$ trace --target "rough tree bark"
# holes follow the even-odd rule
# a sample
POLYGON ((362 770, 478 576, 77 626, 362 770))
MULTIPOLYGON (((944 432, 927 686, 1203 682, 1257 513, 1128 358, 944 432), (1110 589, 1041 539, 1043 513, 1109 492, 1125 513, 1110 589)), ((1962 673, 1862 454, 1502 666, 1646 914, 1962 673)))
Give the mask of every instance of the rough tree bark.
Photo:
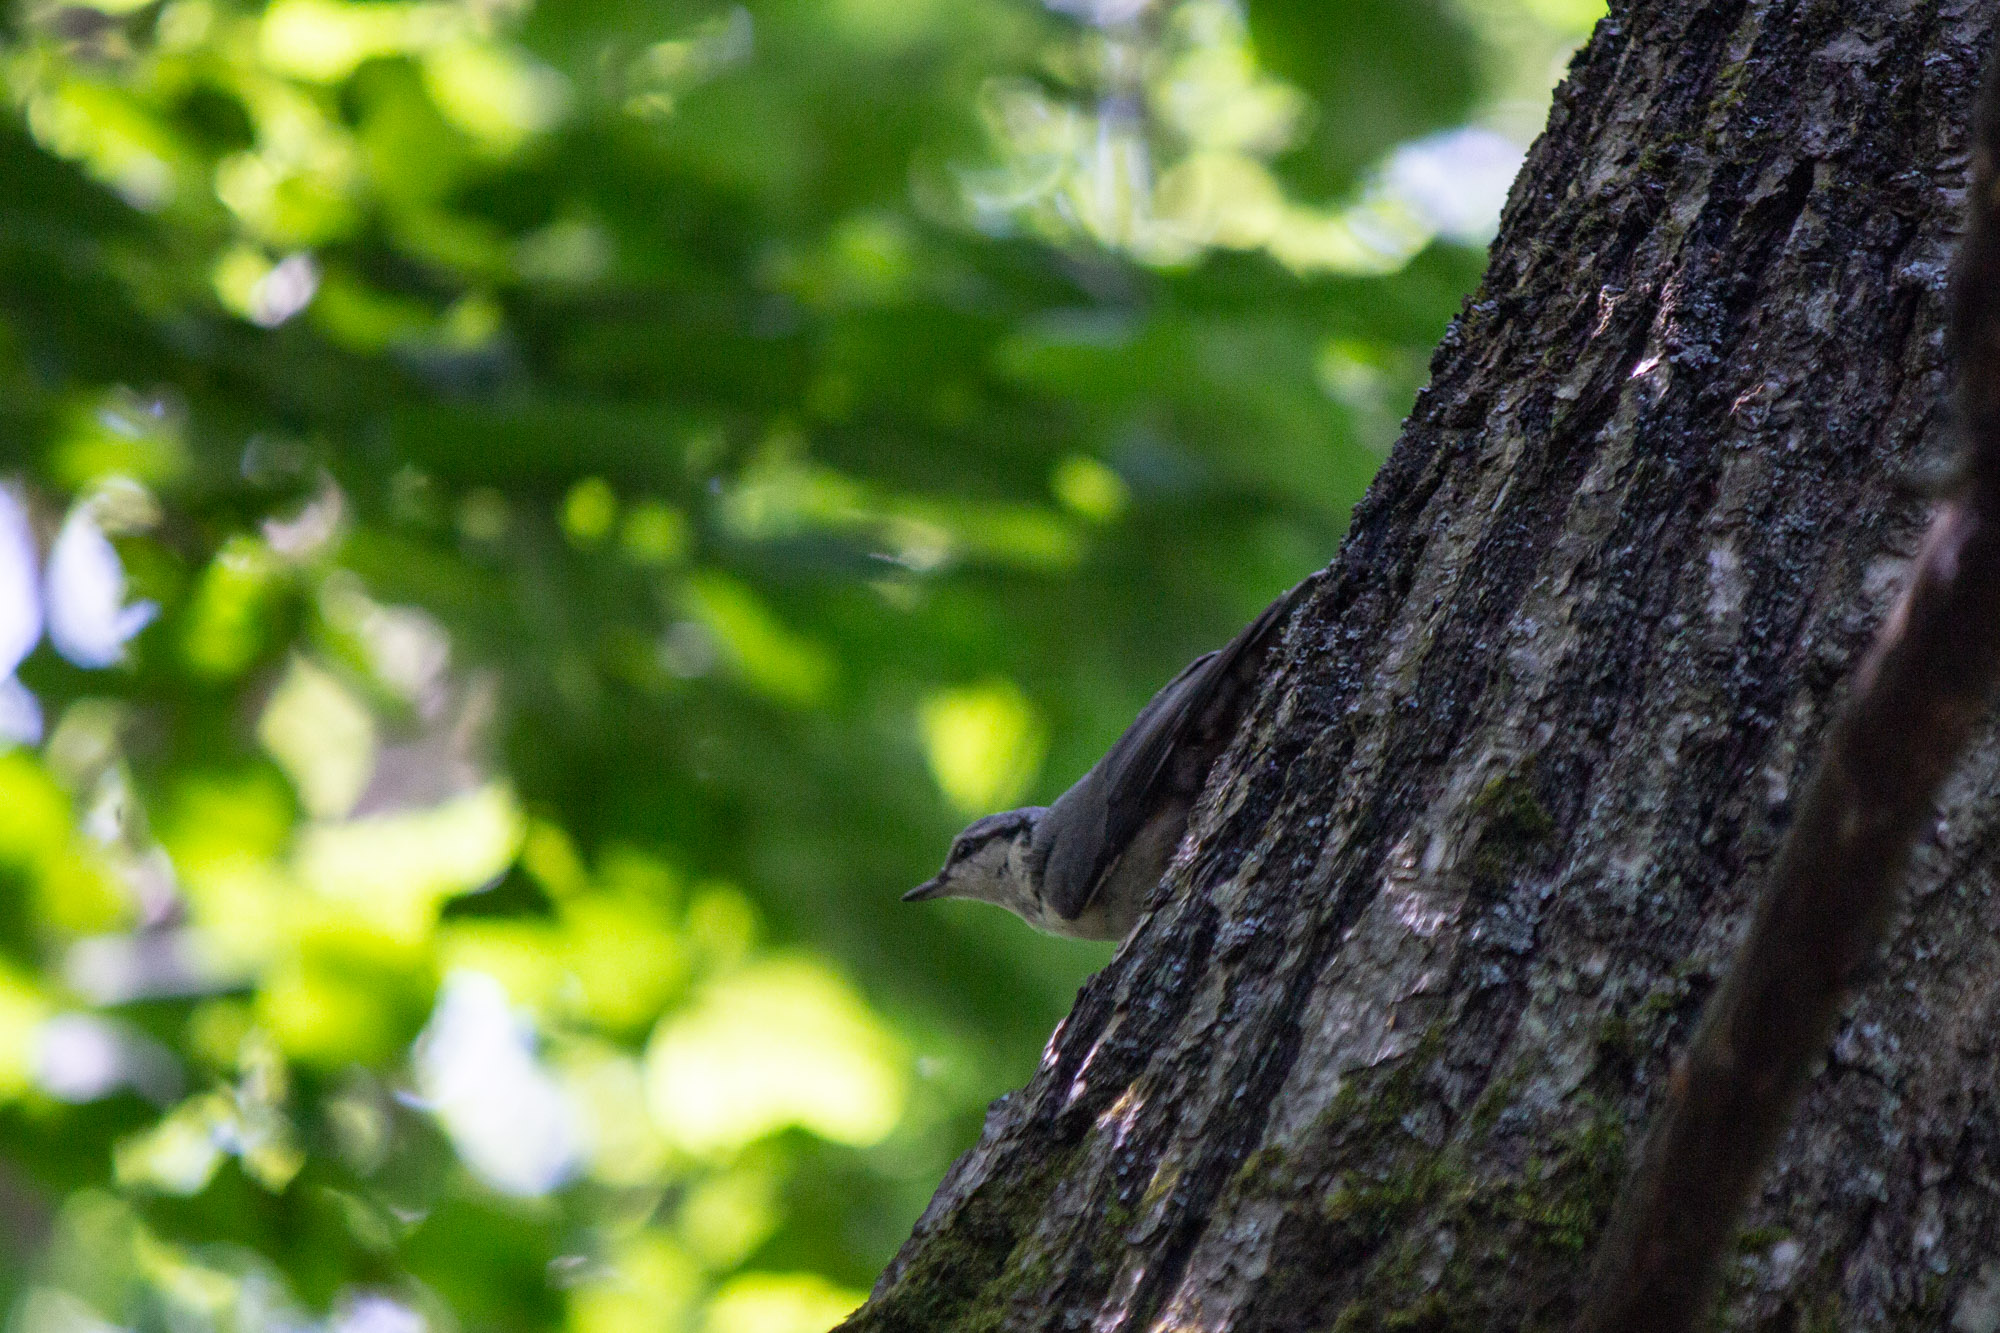
MULTIPOLYGON (((1029 1087, 995 1104, 980 1144, 958 1163, 850 1330, 1559 1328, 1575 1317, 1596 1232, 1667 1071, 1739 933, 1853 660, 1893 595, 1925 516, 1910 480, 1950 453, 1943 381, 1943 290, 1964 181, 1965 124, 2000 0, 1638 0, 1617 6, 1576 62, 1511 200, 1484 285, 1440 345, 1431 380, 1335 562, 1285 635, 1252 718, 1213 776, 1157 909, 1081 994, 1029 1087)), ((1945 794, 1887 949, 1841 1026, 1746 1224, 1721 1309, 1723 1327, 2000 1330, 2000 900, 2000 744, 1989 726, 1945 794)))

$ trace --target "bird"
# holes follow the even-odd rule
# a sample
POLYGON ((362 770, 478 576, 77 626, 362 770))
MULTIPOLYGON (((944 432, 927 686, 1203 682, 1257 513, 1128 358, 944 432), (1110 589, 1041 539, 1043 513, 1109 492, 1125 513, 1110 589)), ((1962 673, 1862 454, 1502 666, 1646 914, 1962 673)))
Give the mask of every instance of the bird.
POLYGON ((1045 933, 1082 940, 1122 940, 1136 923, 1170 861, 1213 762, 1225 748, 1240 722, 1271 644, 1311 583, 1309 578, 1279 598, 1224 647, 1198 657, 1156 693, 1102 758, 1050 806, 1032 806, 991 814, 974 821, 955 838, 940 873, 901 896, 904 902, 963 897, 1002 906, 1045 933))

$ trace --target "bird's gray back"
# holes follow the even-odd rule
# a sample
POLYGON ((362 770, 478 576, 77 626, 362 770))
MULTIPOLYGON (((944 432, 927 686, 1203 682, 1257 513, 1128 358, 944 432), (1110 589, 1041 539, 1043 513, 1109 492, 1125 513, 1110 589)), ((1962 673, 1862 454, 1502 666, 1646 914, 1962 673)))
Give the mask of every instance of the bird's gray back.
POLYGON ((1234 732, 1251 682, 1249 670, 1270 635, 1302 597, 1306 581, 1275 601, 1225 647, 1197 658, 1154 695, 1127 730, 1088 773, 1055 801, 1038 829, 1030 863, 1041 863, 1043 900, 1054 913, 1072 920, 1088 908, 1107 871, 1153 815, 1169 802, 1192 803, 1210 763, 1234 732), (1201 752, 1179 756, 1193 762, 1175 763, 1184 745, 1201 752))

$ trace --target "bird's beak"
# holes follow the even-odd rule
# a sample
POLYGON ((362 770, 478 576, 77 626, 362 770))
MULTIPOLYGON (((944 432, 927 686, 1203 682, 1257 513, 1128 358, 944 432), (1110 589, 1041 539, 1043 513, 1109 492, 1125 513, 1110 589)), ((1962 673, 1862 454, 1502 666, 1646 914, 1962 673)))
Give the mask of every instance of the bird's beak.
POLYGON ((902 895, 901 902, 915 902, 927 900, 939 896, 944 890, 944 876, 939 875, 912 889, 902 895))

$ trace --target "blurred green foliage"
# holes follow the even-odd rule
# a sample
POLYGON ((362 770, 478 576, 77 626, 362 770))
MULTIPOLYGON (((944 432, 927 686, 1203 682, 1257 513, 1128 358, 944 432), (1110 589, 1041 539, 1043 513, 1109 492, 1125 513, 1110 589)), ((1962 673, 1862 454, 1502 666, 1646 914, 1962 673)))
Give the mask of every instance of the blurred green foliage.
POLYGON ((1531 132, 1558 60, 1596 15, 1589 0, 1252 0, 820 0, 547 0, 15 0, 0 32, 0 615, 0 724, 18 739, 0 750, 0 1287, 20 1333, 325 1327, 335 1333, 467 1328, 805 1333, 858 1301, 994 1095, 1019 1082, 1099 950, 1042 939, 978 906, 900 907, 966 816, 1058 791, 1098 755, 1159 683, 1328 557, 1479 257, 1513 151, 1467 124, 1531 132))

